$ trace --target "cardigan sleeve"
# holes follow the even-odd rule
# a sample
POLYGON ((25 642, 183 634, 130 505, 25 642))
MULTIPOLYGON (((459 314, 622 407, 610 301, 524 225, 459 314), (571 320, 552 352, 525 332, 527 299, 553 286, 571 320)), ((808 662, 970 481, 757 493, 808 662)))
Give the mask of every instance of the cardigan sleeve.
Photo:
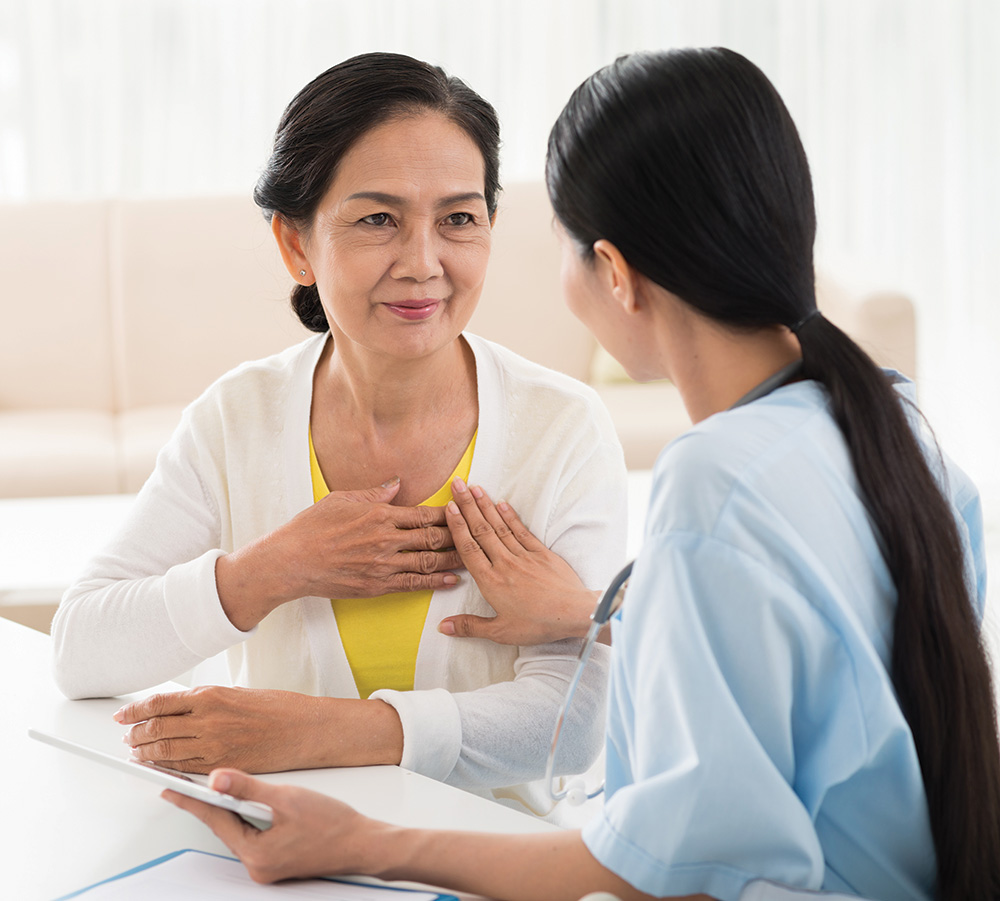
POLYGON ((201 450, 188 413, 158 458, 155 471, 140 492, 124 525, 104 550, 89 562, 75 584, 64 595, 52 624, 55 676, 59 688, 70 698, 113 696, 140 690, 173 678, 248 636, 229 623, 216 591, 215 562, 221 556, 219 512, 196 469, 201 450))

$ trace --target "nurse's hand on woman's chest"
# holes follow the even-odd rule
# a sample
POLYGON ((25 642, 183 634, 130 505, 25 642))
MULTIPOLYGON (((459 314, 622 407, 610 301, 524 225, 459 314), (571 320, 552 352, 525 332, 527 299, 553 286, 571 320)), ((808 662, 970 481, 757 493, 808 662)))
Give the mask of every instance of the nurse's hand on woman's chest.
POLYGON ((445 618, 438 627, 444 634, 466 637, 486 638, 503 644, 536 645, 568 638, 584 638, 590 626, 590 616, 599 593, 586 589, 572 567, 531 533, 510 506, 502 501, 497 506, 479 486, 468 487, 456 478, 453 490, 455 501, 446 508, 448 525, 453 536, 455 548, 483 596, 498 614, 493 619, 466 614, 445 618))

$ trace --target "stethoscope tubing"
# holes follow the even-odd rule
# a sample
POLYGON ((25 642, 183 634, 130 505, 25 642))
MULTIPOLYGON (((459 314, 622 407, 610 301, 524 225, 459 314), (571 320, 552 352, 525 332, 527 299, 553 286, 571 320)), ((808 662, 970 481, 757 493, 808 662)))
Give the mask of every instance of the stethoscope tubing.
MULTIPOLYGON (((558 801, 567 797, 569 788, 556 790, 553 787, 554 767, 561 733, 566 715, 600 632, 613 613, 615 597, 630 576, 635 562, 631 560, 613 579, 601 596, 591 617, 591 623, 579 653, 576 667, 558 714, 547 759, 545 779, 552 799, 558 801)), ((585 792, 586 799, 593 799, 604 791, 605 783, 603 779, 595 790, 585 792)))

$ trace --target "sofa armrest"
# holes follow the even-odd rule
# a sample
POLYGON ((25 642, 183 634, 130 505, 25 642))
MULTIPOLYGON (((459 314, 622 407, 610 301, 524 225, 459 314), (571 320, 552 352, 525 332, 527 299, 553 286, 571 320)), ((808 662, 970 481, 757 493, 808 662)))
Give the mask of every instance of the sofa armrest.
POLYGON ((851 336, 880 365, 895 369, 912 378, 916 376, 916 321, 914 305, 909 296, 898 291, 882 290, 850 291, 841 284, 822 274, 818 274, 816 286, 818 306, 831 320, 851 336))

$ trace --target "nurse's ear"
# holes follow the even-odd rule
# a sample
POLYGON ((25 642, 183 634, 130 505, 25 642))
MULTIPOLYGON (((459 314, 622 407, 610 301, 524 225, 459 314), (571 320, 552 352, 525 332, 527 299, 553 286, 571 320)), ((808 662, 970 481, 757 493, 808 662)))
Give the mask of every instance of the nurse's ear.
POLYGON ((611 242, 605 239, 600 239, 594 243, 594 270, 600 282, 612 298, 620 304, 625 313, 636 313, 642 305, 640 285, 642 277, 626 260, 618 248, 611 242))
POLYGON ((311 285, 315 283, 315 278, 305 252, 302 232, 279 214, 273 213, 271 223, 272 233, 278 245, 279 251, 286 269, 295 281, 303 285, 311 285))

